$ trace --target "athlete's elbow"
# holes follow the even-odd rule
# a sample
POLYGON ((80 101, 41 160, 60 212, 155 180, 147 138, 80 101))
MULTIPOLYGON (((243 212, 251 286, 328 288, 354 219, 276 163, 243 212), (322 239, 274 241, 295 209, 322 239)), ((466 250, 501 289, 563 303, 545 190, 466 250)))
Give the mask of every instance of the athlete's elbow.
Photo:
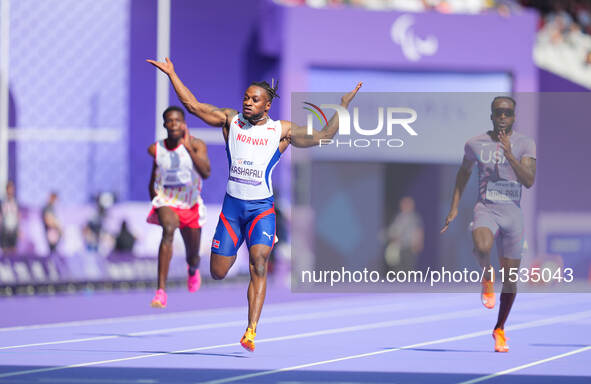
POLYGON ((198 106, 193 103, 189 101, 182 101, 182 103, 188 112, 193 115, 198 116, 199 116, 199 110, 198 106))

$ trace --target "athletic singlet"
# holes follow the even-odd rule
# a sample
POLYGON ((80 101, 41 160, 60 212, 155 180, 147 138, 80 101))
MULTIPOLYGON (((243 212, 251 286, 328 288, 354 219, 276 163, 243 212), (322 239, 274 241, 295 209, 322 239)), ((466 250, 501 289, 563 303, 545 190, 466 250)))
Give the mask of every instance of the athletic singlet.
POLYGON ((265 199, 273 196, 273 192, 271 178, 273 170, 280 158, 279 146, 281 135, 281 122, 269 119, 262 125, 252 125, 240 113, 231 120, 226 148, 229 167, 229 178, 227 186, 227 193, 231 196, 243 200, 254 200, 265 199))
POLYGON ((154 187, 156 194, 152 201, 152 205, 157 208, 164 206, 170 206, 183 209, 188 209, 192 207, 196 204, 202 202, 200 195, 202 184, 202 180, 198 172, 195 170, 193 162, 184 145, 180 144, 175 149, 168 149, 164 141, 157 141, 155 154, 156 168, 154 187))
MULTIPOLYGON (((510 164, 504 155, 504 152, 499 142, 493 141, 489 134, 486 133, 472 138, 465 144, 465 149, 464 160, 470 161, 473 165, 476 161, 478 165, 479 195, 479 201, 489 203, 505 203, 514 204, 519 207, 520 203, 522 186, 510 164)), ((511 151, 517 160, 521 161, 522 157, 527 157, 536 158, 536 149, 535 142, 530 138, 517 132, 513 131, 509 138, 511 145, 511 151)))

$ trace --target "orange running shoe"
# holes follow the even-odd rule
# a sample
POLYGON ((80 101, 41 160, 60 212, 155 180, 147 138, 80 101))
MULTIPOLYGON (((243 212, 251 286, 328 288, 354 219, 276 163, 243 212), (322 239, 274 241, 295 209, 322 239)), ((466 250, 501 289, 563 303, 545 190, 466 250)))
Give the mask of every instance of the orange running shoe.
POLYGON ((151 302, 151 307, 156 308, 165 308, 166 306, 167 300, 167 296, 164 290, 162 289, 158 289, 154 297, 151 302))
POLYGON ((256 333, 251 329, 253 328, 248 328, 243 336, 240 341, 241 346, 250 352, 254 352, 255 348, 255 345, 254 340, 256 336, 256 333))
POLYGON ((486 308, 490 309, 494 308, 495 304, 494 282, 485 279, 484 278, 482 282, 481 299, 482 303, 486 308))
POLYGON ((506 337, 503 329, 498 328, 494 330, 492 335, 495 341, 495 352, 507 352, 509 351, 509 347, 506 342, 508 339, 506 337))

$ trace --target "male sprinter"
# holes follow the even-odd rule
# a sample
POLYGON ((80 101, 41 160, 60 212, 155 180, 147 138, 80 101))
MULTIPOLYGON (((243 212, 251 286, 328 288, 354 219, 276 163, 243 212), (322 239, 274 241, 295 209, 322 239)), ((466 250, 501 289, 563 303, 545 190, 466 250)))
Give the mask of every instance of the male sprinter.
POLYGON ((151 145, 148 149, 149 154, 154 158, 149 187, 153 207, 147 219, 149 223, 161 225, 163 230, 158 255, 158 288, 151 303, 152 307, 165 308, 167 303, 166 282, 172 254, 174 233, 179 227, 185 245, 188 268, 187 288, 191 292, 197 291, 201 283, 200 275, 198 270, 200 259, 199 255, 201 228, 205 221, 205 206, 200 196, 202 180, 210 176, 210 166, 205 143, 189 135, 185 120, 184 109, 172 105, 164 111, 163 118, 168 137, 151 145))
MULTIPOLYGON (((274 244, 275 232, 275 217, 271 174, 281 155, 291 142, 297 147, 308 147, 316 145, 323 139, 330 139, 337 133, 339 123, 336 114, 322 130, 307 136, 307 128, 284 120, 274 121, 268 115, 272 100, 277 96, 277 87, 270 86, 267 82, 254 82, 245 90, 241 114, 233 109, 217 107, 199 102, 174 71, 173 63, 167 57, 165 62, 147 61, 168 75, 179 99, 189 112, 195 115, 211 126, 221 127, 226 144, 229 166, 229 179, 222 209, 212 244, 210 269, 213 279, 223 279, 234 262, 238 248, 245 239, 249 250, 250 281, 247 294, 249 307, 247 329, 240 343, 248 351, 254 351, 256 331, 266 292, 267 260, 274 244)), ((358 83, 354 90, 344 95, 340 104, 346 109, 363 83, 358 83)))
MULTIPOLYGON (((472 234, 475 252, 482 268, 490 269, 490 252, 496 236, 499 260, 505 272, 499 310, 498 319, 493 331, 496 352, 509 352, 504 331, 504 325, 516 296, 516 282, 509 281, 508 276, 509 268, 519 268, 523 247, 523 218, 520 206, 522 185, 529 189, 534 183, 536 170, 536 146, 532 139, 512 130, 515 119, 516 101, 508 96, 495 97, 491 105, 493 130, 470 139, 465 145, 465 152, 462 164, 457 174, 450 211, 441 232, 445 232, 458 213, 458 206, 462 193, 471 174, 474 163, 478 163, 479 179, 479 200, 474 209, 474 217, 472 234)), ((495 276, 491 273, 483 280, 481 298, 485 307, 491 309, 495 304, 493 281, 495 276)))

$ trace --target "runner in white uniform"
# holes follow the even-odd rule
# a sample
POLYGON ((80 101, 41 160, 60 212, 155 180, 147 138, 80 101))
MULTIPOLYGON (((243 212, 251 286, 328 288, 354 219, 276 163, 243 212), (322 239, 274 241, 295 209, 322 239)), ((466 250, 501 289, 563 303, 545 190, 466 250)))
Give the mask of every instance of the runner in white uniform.
MULTIPOLYGON (((267 261, 273 246, 275 235, 275 217, 271 179, 272 170, 281 155, 291 143, 298 147, 308 147, 318 145, 321 139, 331 139, 338 130, 338 119, 336 114, 321 131, 315 131, 308 136, 306 126, 300 126, 288 121, 274 121, 269 118, 268 113, 273 99, 277 96, 277 87, 264 82, 254 82, 246 89, 243 100, 242 113, 230 108, 218 108, 212 105, 199 102, 183 83, 175 72, 172 62, 167 57, 165 62, 147 61, 168 75, 179 99, 188 110, 209 125, 221 127, 226 144, 230 173, 226 196, 212 245, 210 269, 213 279, 223 279, 236 259, 236 251, 241 243, 246 239, 249 250, 250 272, 251 279, 248 289, 248 300, 249 306, 247 330, 241 340, 242 347, 254 352, 256 329, 266 292, 267 261)), ((341 106, 347 107, 363 83, 358 83, 354 90, 344 95, 341 100, 341 106)))
POLYGON ((152 209, 147 219, 149 223, 161 225, 163 229, 158 256, 158 288, 151 303, 153 307, 162 308, 166 307, 167 297, 165 290, 169 267, 172 256, 172 246, 175 229, 179 228, 185 244, 188 269, 187 289, 191 292, 197 291, 201 283, 200 274, 198 269, 200 260, 199 253, 201 228, 205 221, 205 206, 201 198, 202 179, 210 176, 210 167, 205 143, 189 135, 185 122, 183 109, 174 106, 166 109, 163 114, 164 124, 168 134, 167 139, 156 142, 149 147, 148 152, 154 159, 149 189, 152 200, 152 209))
MULTIPOLYGON (((474 165, 478 163, 479 187, 479 200, 474 209, 473 236, 474 248, 481 266, 490 270, 490 251, 496 237, 500 263, 505 271, 498 318, 493 330, 495 341, 495 352, 508 352, 504 330, 504 325, 516 296, 516 284, 508 279, 509 268, 519 268, 523 247, 523 219, 520 205, 522 185, 529 189, 534 183, 536 170, 536 149, 534 141, 530 138, 512 130, 515 119, 515 100, 509 97, 500 96, 495 98, 491 105, 491 118, 494 130, 470 139, 466 144, 463 162, 457 175, 451 208, 441 232, 444 232, 457 215, 459 200, 470 176, 474 165)), ((482 283, 481 300, 486 308, 493 308, 495 304, 493 276, 488 275, 482 283)))

